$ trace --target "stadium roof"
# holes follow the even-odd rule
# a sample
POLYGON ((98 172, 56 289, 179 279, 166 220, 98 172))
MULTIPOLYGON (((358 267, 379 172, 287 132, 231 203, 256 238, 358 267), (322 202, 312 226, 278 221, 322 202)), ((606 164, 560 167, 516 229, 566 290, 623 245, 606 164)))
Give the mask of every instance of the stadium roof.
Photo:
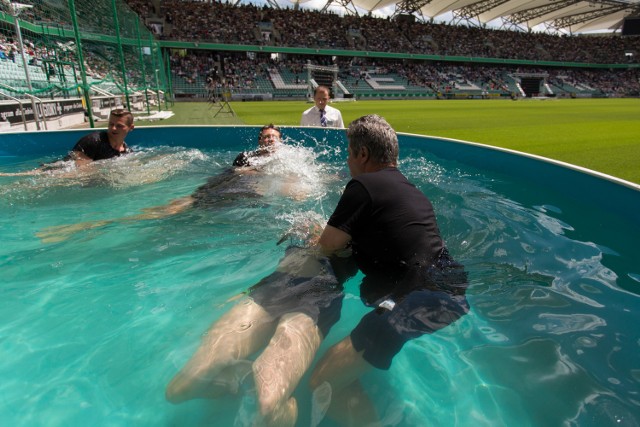
MULTIPOLYGON (((640 0, 501 0, 314 0, 289 0, 297 6, 313 4, 317 5, 322 1, 321 10, 341 9, 345 12, 363 14, 385 11, 386 15, 412 14, 424 21, 434 20, 449 22, 453 24, 466 24, 480 26, 487 24, 498 28, 527 30, 541 28, 556 32, 577 33, 620 30, 625 17, 640 16, 640 0)), ((280 0, 265 0, 275 6, 280 0)))

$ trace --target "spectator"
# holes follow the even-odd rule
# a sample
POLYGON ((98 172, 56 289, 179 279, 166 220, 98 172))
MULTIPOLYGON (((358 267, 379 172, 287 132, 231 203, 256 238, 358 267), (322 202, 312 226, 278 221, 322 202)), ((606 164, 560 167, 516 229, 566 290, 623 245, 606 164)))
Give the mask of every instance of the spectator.
POLYGON ((330 98, 330 91, 328 87, 320 85, 314 90, 314 99, 315 105, 302 113, 300 125, 303 126, 314 126, 325 127, 344 128, 343 120, 340 111, 328 105, 327 104, 330 98))

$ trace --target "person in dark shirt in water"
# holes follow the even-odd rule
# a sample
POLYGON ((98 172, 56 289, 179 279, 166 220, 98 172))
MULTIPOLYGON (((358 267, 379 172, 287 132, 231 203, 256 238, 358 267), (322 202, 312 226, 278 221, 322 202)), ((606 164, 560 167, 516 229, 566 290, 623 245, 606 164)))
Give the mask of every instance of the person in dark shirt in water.
POLYGON ((246 152, 241 152, 235 159, 233 163, 234 167, 252 166, 252 159, 259 157, 268 155, 272 153, 277 144, 281 143, 281 132, 279 128, 272 123, 261 128, 260 135, 259 133, 258 148, 255 150, 246 152))
POLYGON ((93 132, 81 138, 74 146, 67 156, 65 156, 62 162, 56 162, 43 165, 36 169, 24 172, 8 173, 0 173, 0 176, 18 176, 35 175, 64 167, 64 162, 72 160, 75 162, 76 166, 81 167, 95 161, 107 159, 120 156, 131 152, 125 141, 126 136, 134 129, 134 119, 132 113, 125 109, 115 109, 110 112, 107 130, 93 132))
POLYGON ((311 388, 331 396, 328 414, 342 425, 377 425, 376 412, 359 380, 362 374, 374 368, 387 370, 404 344, 425 334, 431 334, 455 322, 468 312, 469 306, 466 299, 467 277, 464 267, 452 258, 441 236, 433 207, 429 199, 398 170, 398 141, 396 133, 381 116, 369 115, 353 121, 347 130, 348 148, 347 162, 351 178, 318 241, 323 253, 328 254, 350 248, 358 268, 364 275, 360 285, 360 295, 364 304, 371 308, 349 335, 330 348, 316 365, 310 380, 311 388))
POLYGON ((73 160, 79 165, 94 161, 107 159, 119 156, 131 152, 130 148, 126 144, 125 139, 129 132, 134 129, 134 119, 132 113, 125 109, 115 109, 110 112, 107 130, 94 132, 83 137, 76 143, 65 160, 73 160))

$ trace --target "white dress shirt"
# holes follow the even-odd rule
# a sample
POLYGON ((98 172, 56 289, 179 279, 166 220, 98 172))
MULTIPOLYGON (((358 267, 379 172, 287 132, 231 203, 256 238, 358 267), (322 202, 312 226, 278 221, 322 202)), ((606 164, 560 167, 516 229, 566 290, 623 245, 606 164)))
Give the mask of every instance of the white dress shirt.
MULTIPOLYGON (((321 115, 320 111, 315 105, 303 112, 301 117, 300 126, 313 126, 320 127, 321 125, 320 121, 321 115)), ((325 108, 327 123, 327 127, 340 128, 344 128, 343 120, 339 110, 328 105, 325 108)))

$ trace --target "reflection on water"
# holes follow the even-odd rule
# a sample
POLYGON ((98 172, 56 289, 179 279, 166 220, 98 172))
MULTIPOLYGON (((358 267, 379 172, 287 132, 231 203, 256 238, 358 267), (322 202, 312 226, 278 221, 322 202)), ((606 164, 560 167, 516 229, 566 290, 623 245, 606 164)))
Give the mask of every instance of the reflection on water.
MULTIPOLYGON (((215 210, 197 209, 157 221, 118 223, 79 234, 58 244, 42 245, 33 234, 44 227, 129 214, 189 194, 232 162, 238 151, 210 151, 157 147, 97 167, 92 178, 64 178, 52 175, 0 180, 0 268, 2 272, 1 313, 0 417, 9 425, 81 425, 108 422, 115 425, 233 425, 241 404, 235 399, 190 402, 176 406, 165 403, 163 392, 168 381, 192 354, 208 326, 232 306, 227 301, 273 271, 285 248, 278 240, 301 243, 315 223, 323 223, 333 208, 346 181, 345 155, 339 149, 321 144, 312 148, 289 146, 263 166, 263 176, 247 178, 261 191, 260 203, 244 199, 215 210)), ((417 151, 404 150, 401 169, 431 198, 451 254, 469 271, 471 313, 452 326, 408 343, 387 372, 373 372, 362 379, 386 425, 403 426, 441 425, 471 426, 640 425, 640 412, 637 320, 640 270, 628 243, 606 244, 595 231, 603 212, 585 211, 577 218, 575 206, 541 189, 524 194, 521 185, 507 183, 504 178, 433 159, 417 151)), ((347 283, 342 317, 319 349, 320 355, 350 331, 367 309, 360 303, 356 278, 347 283)), ((299 425, 334 426, 311 408, 312 397, 305 377, 295 395, 300 405, 299 425)), ((640 237, 615 219, 608 221, 608 232, 640 237)))

